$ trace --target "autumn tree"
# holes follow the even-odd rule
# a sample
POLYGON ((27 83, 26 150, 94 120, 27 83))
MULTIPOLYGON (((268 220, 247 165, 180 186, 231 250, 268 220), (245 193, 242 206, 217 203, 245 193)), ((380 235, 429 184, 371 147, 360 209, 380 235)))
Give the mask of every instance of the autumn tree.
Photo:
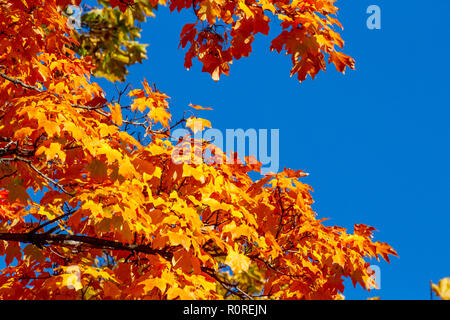
MULTIPOLYGON (((92 78, 93 74, 115 80, 125 80, 127 66, 145 58, 145 45, 136 41, 140 31, 135 25, 153 13, 165 0, 122 0, 98 1, 103 6, 83 12, 84 29, 70 27, 70 5, 79 5, 79 0, 0 0, 0 253, 6 265, 0 275, 0 299, 337 299, 344 290, 343 281, 347 278, 367 289, 374 283, 367 258, 388 258, 396 253, 389 245, 372 240, 374 228, 357 223, 351 233, 343 228, 325 226, 312 209, 311 188, 300 180, 305 172, 286 169, 281 172, 264 175, 257 181, 250 179, 249 172, 260 172, 261 164, 248 157, 240 162, 235 154, 225 154, 207 140, 184 139, 172 144, 170 137, 174 128, 183 126, 193 132, 210 125, 208 121, 195 117, 172 119, 169 109, 169 97, 144 80, 140 89, 122 92, 112 101, 92 78), (122 102, 126 93, 131 101, 127 106, 122 102)), ((337 8, 332 0, 193 0, 168 0, 170 11, 192 10, 193 22, 181 28, 180 45, 186 52, 185 68, 197 59, 214 80, 229 72, 231 61, 249 56, 255 34, 269 34, 269 18, 281 20, 282 32, 274 38, 270 49, 290 55, 293 65, 291 71, 301 81, 325 69, 327 58, 340 72, 354 65, 353 59, 338 51, 344 43, 335 29, 337 8)))

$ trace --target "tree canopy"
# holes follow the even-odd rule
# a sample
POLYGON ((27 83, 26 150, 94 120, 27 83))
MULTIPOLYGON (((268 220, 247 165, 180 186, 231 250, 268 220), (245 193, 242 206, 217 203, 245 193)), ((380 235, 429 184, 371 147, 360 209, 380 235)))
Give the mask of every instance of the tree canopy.
POLYGON ((343 290, 344 277, 368 290, 374 283, 367 258, 386 259, 397 253, 387 244, 373 241, 374 227, 356 223, 352 232, 337 226, 325 226, 312 209, 311 187, 300 181, 307 173, 290 169, 267 174, 257 181, 251 179, 249 172, 260 172, 261 163, 249 158, 239 161, 236 154, 227 154, 208 141, 191 138, 172 143, 169 137, 174 129, 183 126, 193 133, 211 125, 209 121, 194 116, 173 120, 169 108, 169 97, 143 79, 141 88, 121 93, 111 101, 91 76, 104 76, 113 81, 126 79, 126 67, 145 58, 145 45, 136 41, 141 31, 136 24, 152 14, 157 6, 167 4, 172 11, 193 10, 196 21, 181 28, 180 47, 187 49, 185 67, 189 69, 195 57, 215 81, 228 72, 232 61, 249 55, 255 34, 269 34, 269 16, 279 18, 283 31, 272 40, 271 50, 284 51, 292 58, 291 75, 296 75, 300 81, 325 69, 326 56, 340 72, 354 65, 353 59, 336 50, 344 43, 332 26, 340 24, 333 16, 338 12, 333 0, 257 0, 235 1, 213 0, 188 1, 122 0, 98 1, 102 8, 92 8, 82 13, 80 29, 71 25, 69 5, 80 5, 78 0, 22 0, 10 2, 0 1, 0 238, 0 253, 6 264, 0 275, 0 299, 339 299, 343 290), (120 100, 126 94, 132 103, 126 105, 120 100))

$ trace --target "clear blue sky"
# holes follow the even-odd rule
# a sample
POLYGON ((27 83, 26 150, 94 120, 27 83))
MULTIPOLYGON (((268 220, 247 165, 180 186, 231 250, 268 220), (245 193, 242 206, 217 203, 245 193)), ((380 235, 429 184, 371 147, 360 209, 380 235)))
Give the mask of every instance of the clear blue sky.
MULTIPOLYGON (((179 34, 184 23, 193 21, 192 12, 170 14, 168 8, 162 7, 156 12, 156 17, 143 25, 143 42, 149 43, 147 62, 132 67, 128 81, 137 87, 143 76, 171 97, 171 108, 177 118, 190 102, 215 109, 199 113, 212 121, 213 127, 223 130, 230 128, 280 128, 280 168, 304 169, 311 174, 305 181, 314 187, 315 209, 321 217, 330 217, 329 223, 352 229, 355 222, 376 226, 375 240, 388 242, 398 251, 400 258, 393 258, 391 264, 373 262, 381 267, 381 289, 367 293, 348 282, 344 294, 347 299, 365 299, 370 296, 380 296, 384 299, 430 299, 429 282, 450 275, 449 225, 450 221, 450 126, 449 82, 450 70, 448 61, 450 45, 447 22, 450 2, 443 0, 433 1, 432 7, 419 0, 401 1, 375 0, 341 1, 336 3, 341 9, 339 17, 345 28, 342 33, 346 43, 345 52, 356 59, 356 69, 342 76, 332 65, 314 81, 308 80, 301 84, 289 76, 290 58, 267 50, 273 36, 257 38, 251 57, 241 59, 232 65, 230 75, 215 83, 207 73, 201 73, 201 65, 197 62, 189 72, 183 69, 184 53, 178 48, 179 34), (380 6, 382 13, 382 30, 370 30, 366 28, 367 7, 373 4, 380 6)), ((276 33, 278 22, 274 20, 273 29, 276 33)))

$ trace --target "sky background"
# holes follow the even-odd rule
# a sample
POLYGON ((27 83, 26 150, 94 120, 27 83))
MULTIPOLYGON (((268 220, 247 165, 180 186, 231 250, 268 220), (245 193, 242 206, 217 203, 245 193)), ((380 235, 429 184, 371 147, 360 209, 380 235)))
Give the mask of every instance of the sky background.
POLYGON ((216 129, 280 129, 280 168, 303 169, 311 175, 303 180, 313 187, 314 208, 321 218, 329 217, 328 223, 353 230, 354 223, 363 223, 376 227, 375 240, 390 243, 397 251, 400 258, 393 258, 390 264, 373 261, 381 270, 381 289, 368 293, 346 281, 345 295, 347 299, 365 299, 376 295, 386 299, 430 299, 430 280, 436 283, 440 279, 450 275, 449 224, 450 201, 449 98, 449 40, 447 23, 450 1, 434 1, 432 8, 421 1, 401 1, 369 0, 347 1, 339 0, 336 5, 341 8, 338 17, 346 29, 341 33, 346 43, 344 51, 356 59, 356 70, 342 75, 331 65, 314 80, 309 79, 299 85, 295 77, 289 78, 290 57, 268 50, 270 42, 279 31, 278 21, 273 20, 270 36, 260 36, 255 40, 251 56, 232 63, 229 77, 224 76, 216 84, 207 73, 202 73, 198 61, 188 72, 183 68, 184 52, 178 48, 180 30, 185 23, 194 22, 193 13, 170 13, 167 7, 160 7, 155 16, 143 24, 142 42, 149 43, 147 62, 131 67, 128 80, 136 89, 144 77, 171 97, 171 108, 176 121, 191 103, 211 107, 215 111, 200 111, 198 116, 207 118, 216 129), (372 4, 380 6, 382 13, 381 30, 368 30, 366 8, 372 4))

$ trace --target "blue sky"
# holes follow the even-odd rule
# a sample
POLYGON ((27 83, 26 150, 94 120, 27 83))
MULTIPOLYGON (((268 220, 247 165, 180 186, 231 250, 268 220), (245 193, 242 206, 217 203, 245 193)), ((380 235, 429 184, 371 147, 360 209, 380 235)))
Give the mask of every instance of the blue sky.
POLYGON ((376 226, 375 240, 388 242, 398 251, 400 258, 393 258, 391 264, 372 262, 381 268, 381 289, 368 293, 346 281, 346 299, 365 299, 370 296, 380 296, 384 299, 430 299, 429 283, 450 275, 448 241, 450 202, 450 152, 449 148, 450 130, 448 123, 450 116, 448 93, 450 69, 447 61, 450 47, 445 13, 450 11, 450 2, 441 0, 426 8, 423 1, 395 1, 377 0, 341 1, 336 3, 341 9, 339 17, 345 28, 342 34, 346 44, 344 52, 356 58, 356 70, 342 75, 331 66, 313 81, 309 79, 301 84, 289 76, 290 58, 268 50, 270 41, 279 29, 274 20, 271 35, 256 38, 251 57, 241 59, 232 65, 229 78, 225 76, 217 83, 201 70, 201 65, 196 62, 189 72, 183 68, 184 54, 178 47, 180 30, 185 23, 194 21, 191 12, 170 14, 168 8, 161 7, 153 18, 143 25, 143 42, 148 43, 148 59, 144 64, 131 67, 128 81, 137 88, 143 76, 171 97, 171 108, 177 120, 189 103, 212 107, 215 111, 203 111, 198 114, 211 120, 213 127, 223 130, 230 128, 280 129, 280 168, 304 169, 311 174, 304 180, 314 188, 315 209, 321 217, 331 218, 327 223, 352 229, 355 222, 376 226), (374 3, 382 9, 382 30, 369 30, 366 26, 366 8, 374 3))

